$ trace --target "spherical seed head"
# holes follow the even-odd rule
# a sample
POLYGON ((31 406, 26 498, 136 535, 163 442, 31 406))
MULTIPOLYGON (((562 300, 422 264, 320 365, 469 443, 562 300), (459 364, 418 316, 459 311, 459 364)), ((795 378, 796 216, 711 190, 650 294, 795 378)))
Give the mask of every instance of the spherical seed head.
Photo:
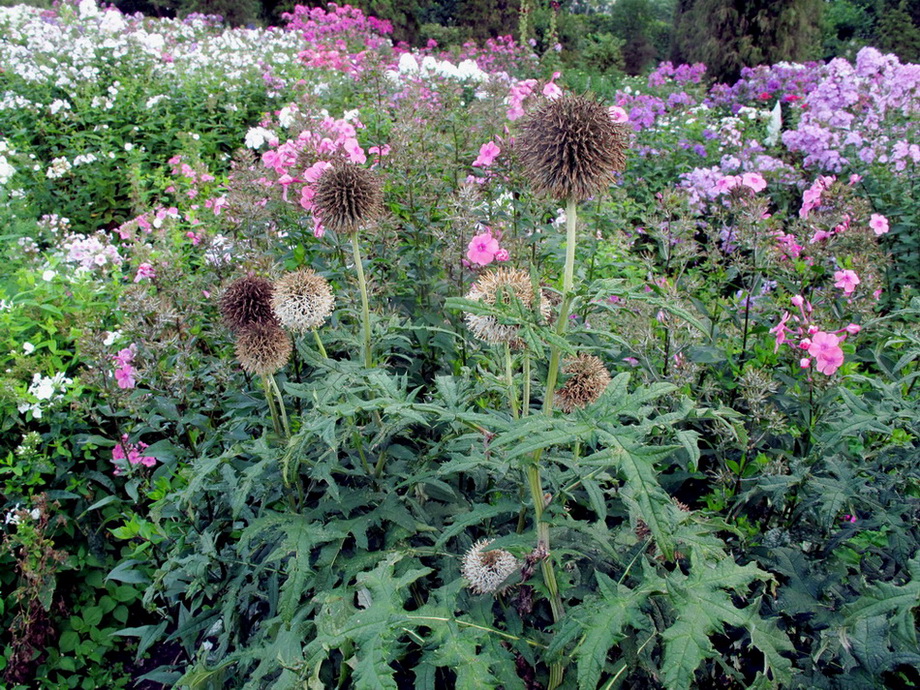
POLYGON ((238 334, 236 344, 236 356, 245 371, 251 374, 264 375, 271 374, 282 368, 289 360, 292 350, 291 340, 286 332, 275 322, 254 323, 244 329, 238 334))
POLYGON ((476 542, 464 556, 461 571, 462 576, 469 582, 469 587, 474 593, 479 594, 495 592, 510 575, 520 568, 520 563, 513 555, 502 549, 490 550, 484 550, 493 540, 483 539, 476 542))
POLYGON ((597 400, 606 389, 611 380, 609 373, 601 360, 595 356, 583 353, 572 359, 567 361, 563 371, 569 378, 561 388, 556 391, 555 398, 557 406, 565 412, 569 413, 578 408, 583 408, 597 400))
POLYGON ((325 228, 336 232, 355 233, 362 224, 374 219, 382 213, 383 205, 382 184, 379 177, 374 172, 356 165, 339 161, 323 172, 316 184, 313 202, 315 210, 325 228))
POLYGON ((272 310, 282 325, 295 331, 302 332, 318 328, 333 311, 335 299, 327 280, 308 267, 285 275, 275 283, 271 304, 272 310))
POLYGON ((629 136, 627 126, 613 122, 606 107, 592 98, 579 95, 564 95, 555 100, 545 102, 525 118, 518 141, 518 148, 524 168, 537 192, 549 194, 553 198, 582 200, 607 189, 615 179, 615 171, 624 170, 629 136))
POLYGON ((235 334, 255 323, 277 323, 271 308, 271 302, 273 287, 271 282, 263 278, 252 276, 248 276, 239 279, 230 284, 224 292, 219 301, 219 308, 223 322, 235 334))
MULTIPOLYGON (((493 306, 500 299, 507 302, 513 294, 523 305, 532 308, 538 305, 542 317, 545 321, 549 314, 549 304, 541 294, 535 295, 530 277, 527 271, 510 268, 498 268, 484 273, 474 285, 465 297, 470 300, 481 300, 493 306)), ((486 342, 495 344, 508 342, 518 348, 521 344, 517 336, 520 327, 512 324, 502 324, 493 316, 467 313, 465 317, 467 324, 475 337, 486 342)))

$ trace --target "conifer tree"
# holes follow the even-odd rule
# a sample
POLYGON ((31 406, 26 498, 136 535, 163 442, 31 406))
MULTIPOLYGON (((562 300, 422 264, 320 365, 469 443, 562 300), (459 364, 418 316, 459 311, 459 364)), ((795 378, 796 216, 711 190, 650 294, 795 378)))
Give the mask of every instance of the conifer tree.
POLYGON ((675 10, 672 43, 672 60, 682 62, 704 62, 707 66, 709 75, 721 81, 733 81, 738 77, 742 67, 785 61, 800 61, 814 57, 819 36, 821 0, 678 0, 675 10))

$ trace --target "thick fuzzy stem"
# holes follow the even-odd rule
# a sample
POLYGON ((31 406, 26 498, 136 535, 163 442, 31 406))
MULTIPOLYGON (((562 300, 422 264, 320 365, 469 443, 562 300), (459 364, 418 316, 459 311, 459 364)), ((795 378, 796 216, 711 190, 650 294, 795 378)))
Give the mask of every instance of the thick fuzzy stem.
POLYGON ((358 241, 357 232, 351 233, 351 241, 355 265, 357 271, 362 303, 362 318, 363 328, 362 351, 364 364, 366 368, 371 368, 372 364, 371 351, 371 334, 369 308, 366 281, 362 263, 358 241))

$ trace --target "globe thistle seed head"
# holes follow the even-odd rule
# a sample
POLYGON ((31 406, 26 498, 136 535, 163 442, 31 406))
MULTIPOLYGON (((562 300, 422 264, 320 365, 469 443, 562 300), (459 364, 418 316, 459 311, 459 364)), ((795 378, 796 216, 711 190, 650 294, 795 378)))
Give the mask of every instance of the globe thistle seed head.
POLYGON ((339 161, 323 172, 316 184, 313 200, 315 211, 325 228, 332 231, 349 233, 357 231, 361 225, 378 217, 383 211, 382 183, 379 177, 369 169, 339 161))
POLYGON ((328 282, 313 270, 308 268, 304 268, 285 275, 275 283, 271 304, 272 310, 282 325, 295 331, 302 332, 318 328, 333 311, 335 299, 328 282))
POLYGON ((511 553, 500 549, 486 550, 486 547, 494 540, 482 539, 473 544, 464 556, 461 568, 461 574, 469 583, 469 587, 473 593, 479 594, 496 592, 509 576, 519 569, 521 564, 511 553))
POLYGON ((554 100, 545 102, 525 118, 518 141, 518 149, 524 168, 536 191, 548 194, 554 198, 582 200, 607 189, 615 179, 615 172, 625 168, 625 153, 630 137, 626 125, 613 122, 606 107, 592 98, 579 95, 565 95, 554 100))
POLYGON ((569 413, 576 409, 584 408, 597 400, 606 389, 611 380, 609 373, 601 360, 595 356, 582 353, 575 358, 567 361, 562 371, 569 376, 565 383, 555 394, 556 405, 565 413, 569 413))
POLYGON ((232 332, 237 333, 254 324, 267 323, 277 324, 271 306, 273 288, 272 283, 266 279, 254 276, 248 276, 239 279, 230 284, 221 296, 219 303, 219 309, 223 322, 232 332))
POLYGON ((289 336, 275 321, 262 323, 254 323, 244 329, 238 334, 236 342, 236 356, 244 370, 251 374, 262 375, 272 374, 282 368, 289 360, 292 350, 292 344, 289 336))
MULTIPOLYGON (((490 305, 495 305, 499 299, 507 302, 512 295, 526 307, 539 309, 541 317, 544 321, 549 315, 549 302, 540 294, 535 294, 529 273, 521 269, 499 268, 484 273, 474 285, 465 297, 470 300, 481 300, 490 305)), ((465 318, 468 326, 476 338, 492 344, 509 343, 516 347, 523 345, 517 337, 519 327, 512 324, 501 324, 493 315, 466 313, 465 318)))

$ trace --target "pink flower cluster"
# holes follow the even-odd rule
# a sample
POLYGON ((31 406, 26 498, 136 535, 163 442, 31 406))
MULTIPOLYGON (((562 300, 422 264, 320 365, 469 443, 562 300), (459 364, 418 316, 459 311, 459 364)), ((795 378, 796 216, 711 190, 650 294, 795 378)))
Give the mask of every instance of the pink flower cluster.
POLYGON ((126 463, 130 465, 142 465, 146 467, 151 467, 156 463, 157 459, 152 456, 145 456, 140 453, 147 448, 148 444, 139 441, 137 445, 129 443, 127 434, 124 434, 121 439, 115 446, 112 451, 112 463, 116 465, 113 473, 117 476, 122 475, 127 466, 126 463))
POLYGON ((480 233, 473 237, 468 246, 467 257, 470 263, 481 266, 485 266, 489 264, 494 260, 501 262, 508 261, 510 256, 507 250, 500 247, 499 238, 493 236, 491 228, 484 227, 485 232, 480 233))
POLYGON ((509 107, 506 114, 509 120, 514 121, 519 119, 524 116, 525 112, 523 106, 525 99, 533 93, 538 83, 536 79, 528 79, 526 80, 518 81, 512 84, 508 98, 508 103, 509 107))
POLYGON ((767 182, 759 172, 746 172, 741 175, 726 175, 718 178, 713 186, 709 189, 709 195, 712 197, 727 193, 736 187, 743 186, 748 188, 757 193, 762 191, 767 187, 767 182))
POLYGON ((127 348, 120 350, 117 354, 112 357, 116 367, 115 372, 115 377, 117 385, 122 389, 133 389, 136 385, 136 381, 135 377, 136 371, 133 367, 132 364, 136 354, 136 345, 132 344, 127 348))
POLYGON ((816 371, 829 376, 833 375, 844 362, 844 354, 840 346, 847 336, 859 333, 862 327, 852 323, 842 329, 832 332, 823 331, 811 323, 812 306, 800 295, 796 295, 791 298, 792 305, 798 309, 798 314, 791 314, 788 310, 784 313, 779 323, 769 330, 775 337, 775 353, 783 343, 788 343, 800 350, 806 351, 810 357, 802 357, 799 361, 800 368, 807 369, 811 367, 813 357, 816 371))
POLYGON ((143 262, 138 267, 138 269, 133 282, 137 283, 143 280, 149 280, 155 278, 156 274, 155 270, 151 264, 147 262, 143 262))
POLYGON ((836 176, 819 176, 817 180, 803 194, 803 203, 800 209, 799 214, 800 218, 806 219, 811 211, 820 205, 823 192, 827 190, 836 180, 836 176))

